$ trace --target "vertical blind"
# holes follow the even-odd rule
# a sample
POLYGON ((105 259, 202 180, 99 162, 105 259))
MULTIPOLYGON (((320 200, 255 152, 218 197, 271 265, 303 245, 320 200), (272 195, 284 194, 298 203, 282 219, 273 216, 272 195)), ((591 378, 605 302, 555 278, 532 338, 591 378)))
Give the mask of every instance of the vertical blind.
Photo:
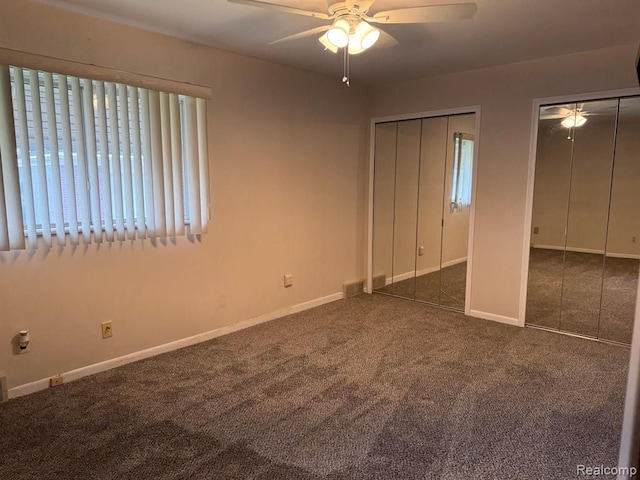
POLYGON ((85 243, 206 233, 209 216, 209 189, 206 114, 206 103, 204 99, 121 84, 0 65, 0 243, 0 251, 35 247, 39 234, 46 246, 85 243))

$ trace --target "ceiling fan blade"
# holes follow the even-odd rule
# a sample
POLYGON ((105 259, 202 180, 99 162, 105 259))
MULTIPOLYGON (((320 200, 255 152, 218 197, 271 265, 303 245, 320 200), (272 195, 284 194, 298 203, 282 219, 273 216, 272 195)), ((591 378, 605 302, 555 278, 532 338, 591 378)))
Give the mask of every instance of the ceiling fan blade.
POLYGON ((376 43, 374 47, 380 47, 384 48, 394 46, 399 44, 396 38, 381 29, 379 29, 381 33, 379 40, 376 43))
POLYGON ((423 23, 440 22, 454 20, 471 19, 477 11, 477 5, 474 3, 459 3, 461 4, 437 5, 405 8, 379 12, 365 20, 377 23, 389 24, 408 23, 423 23))
POLYGON ((326 20, 334 18, 326 13, 310 11, 287 6, 269 3, 256 0, 226 0, 230 3, 232 3, 250 6, 259 7, 282 12, 306 16, 326 20))
POLYGON ((551 114, 541 113, 540 117, 538 118, 541 120, 559 119, 563 119, 568 117, 565 115, 555 114, 551 114))
POLYGON ((544 107, 542 108, 544 116, 545 115, 556 115, 564 117, 571 115, 575 113, 574 110, 563 107, 556 106, 553 106, 549 107, 544 107))
POLYGON ((295 34, 284 37, 269 43, 271 45, 291 40, 294 40, 311 36, 322 33, 330 29, 332 25, 325 25, 308 30, 295 34))

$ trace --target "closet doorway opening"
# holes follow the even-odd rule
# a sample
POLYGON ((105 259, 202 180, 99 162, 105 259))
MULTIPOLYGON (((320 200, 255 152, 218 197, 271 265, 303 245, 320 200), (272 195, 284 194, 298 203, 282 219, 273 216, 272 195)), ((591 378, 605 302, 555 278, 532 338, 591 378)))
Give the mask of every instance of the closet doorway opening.
POLYGON ((467 313, 469 308, 475 188, 477 166, 479 107, 372 120, 371 130, 369 262, 367 285, 369 292, 398 297, 467 313))

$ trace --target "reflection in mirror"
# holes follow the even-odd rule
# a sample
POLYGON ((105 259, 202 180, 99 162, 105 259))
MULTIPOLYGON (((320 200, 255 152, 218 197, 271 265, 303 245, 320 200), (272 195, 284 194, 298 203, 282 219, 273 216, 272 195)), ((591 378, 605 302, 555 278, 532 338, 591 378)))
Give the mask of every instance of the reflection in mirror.
POLYGON ((560 123, 569 115, 576 110, 576 103, 558 106, 541 108, 538 126, 538 136, 534 185, 531 240, 527 294, 526 323, 556 329, 560 328, 560 319, 566 224, 569 201, 572 149, 572 132, 560 123))
POLYGON ((636 207, 640 188, 640 164, 637 160, 640 150, 640 98, 632 97, 563 105, 543 106, 540 110, 534 191, 529 274, 527 296, 526 323, 621 343, 631 343, 640 264, 640 210, 636 207))
POLYGON ((411 299, 464 311, 465 297, 474 146, 475 114, 444 116, 375 124, 373 204, 373 289, 377 292, 411 299))
POLYGON ((416 260, 416 300, 440 305, 440 272, 442 229, 443 199, 444 195, 443 191, 448 132, 448 117, 434 117, 422 119, 422 144, 420 162, 419 204, 418 219, 418 244, 416 260))
MULTIPOLYGON (((375 171, 374 178, 385 176, 385 180, 379 184, 384 200, 383 205, 377 206, 374 193, 374 217, 379 210, 384 210, 383 223, 379 231, 375 228, 376 220, 374 220, 374 243, 378 237, 380 255, 387 271, 391 271, 391 275, 385 274, 384 285, 382 279, 382 273, 375 273, 374 284, 380 292, 411 299, 415 299, 415 258, 416 244, 419 164, 420 150, 421 120, 409 120, 386 124, 384 131, 376 132, 376 149, 379 144, 383 149, 379 162, 387 167, 375 171), (391 250, 391 266, 389 270, 387 251, 391 250), (385 227, 391 218, 391 230, 385 227), (395 166, 391 174, 391 162, 395 166), (386 193, 391 188, 391 194, 386 193)), ((379 263, 374 261, 374 272, 382 272, 380 268, 376 269, 379 263)), ((378 154, 376 150, 375 164, 378 165, 378 154)), ((374 260, 378 257, 374 244, 374 260)), ((374 191, 377 186, 374 180, 374 191)))
POLYGON ((579 106, 575 118, 581 117, 585 119, 583 125, 577 127, 580 120, 575 121, 576 127, 571 129, 573 133, 573 149, 563 282, 560 329, 583 335, 597 337, 599 321, 605 249, 606 241, 617 110, 617 100, 588 102, 579 106))
POLYGON ((398 122, 395 191, 395 216, 393 250, 393 262, 394 268, 393 287, 389 289, 389 293, 406 298, 415 298, 415 261, 417 220, 419 166, 420 150, 421 120, 410 120, 398 122))
POLYGON ((567 215, 569 208, 569 196, 571 180, 571 162, 573 151, 573 129, 565 126, 567 118, 571 119, 576 116, 578 104, 573 103, 541 108, 538 126, 538 138, 533 198, 533 210, 531 226, 531 246, 529 260, 529 281, 527 285, 527 304, 526 323, 556 329, 560 329, 560 309, 562 302, 562 285, 566 240, 567 215))
POLYGON ((376 123, 375 132, 375 140, 373 210, 373 290, 383 289, 386 285, 391 283, 393 278, 393 227, 395 183, 396 155, 397 123, 376 123))
POLYGON ((640 187, 640 164, 638 160, 640 153, 640 97, 620 99, 610 206, 600 321, 599 338, 627 344, 631 344, 640 264, 640 210, 638 206, 640 187))
POLYGON ((457 115, 449 117, 449 125, 447 139, 448 144, 445 169, 441 263, 440 278, 441 282, 440 293, 440 305, 460 310, 464 310, 465 303, 468 243, 474 146, 473 134, 475 130, 475 115, 457 115))

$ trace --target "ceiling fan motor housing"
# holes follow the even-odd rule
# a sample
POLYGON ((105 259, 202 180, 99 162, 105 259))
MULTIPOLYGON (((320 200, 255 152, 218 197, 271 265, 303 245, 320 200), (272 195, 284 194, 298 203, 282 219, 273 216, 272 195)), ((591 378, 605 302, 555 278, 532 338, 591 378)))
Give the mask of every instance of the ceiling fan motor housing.
POLYGON ((349 15, 353 15, 357 16, 364 15, 368 9, 363 6, 359 5, 357 1, 355 2, 348 2, 353 4, 348 6, 347 2, 341 1, 330 1, 328 9, 330 14, 333 16, 338 17, 349 15))

